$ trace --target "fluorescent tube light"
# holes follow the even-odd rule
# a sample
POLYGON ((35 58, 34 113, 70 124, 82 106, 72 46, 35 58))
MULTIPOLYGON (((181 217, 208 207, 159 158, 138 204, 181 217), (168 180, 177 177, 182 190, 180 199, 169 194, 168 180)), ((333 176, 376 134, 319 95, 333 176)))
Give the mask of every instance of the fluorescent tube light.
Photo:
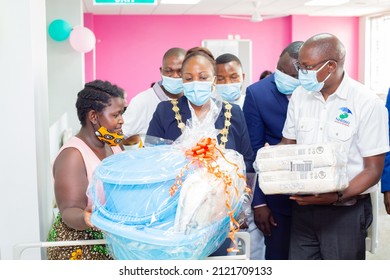
POLYGON ((202 0, 161 0, 160 3, 161 4, 197 4, 202 0))
POLYGON ((135 5, 141 4, 144 5, 154 5, 156 4, 156 0, 94 0, 93 3, 93 5, 135 5))
POLYGON ((349 0, 312 0, 307 2, 303 5, 310 6, 336 6, 344 4, 349 2, 349 0))

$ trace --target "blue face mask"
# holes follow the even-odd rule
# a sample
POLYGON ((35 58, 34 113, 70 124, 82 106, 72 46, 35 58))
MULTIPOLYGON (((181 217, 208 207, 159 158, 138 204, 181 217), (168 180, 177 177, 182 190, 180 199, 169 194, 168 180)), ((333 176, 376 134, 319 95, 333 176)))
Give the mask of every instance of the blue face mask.
POLYGON ((286 95, 291 95, 293 92, 300 84, 299 80, 291 76, 284 73, 277 69, 276 69, 274 73, 274 78, 278 91, 286 95))
POLYGON ((183 90, 183 83, 181 78, 173 78, 165 76, 162 76, 162 84, 165 89, 170 93, 175 94, 180 94, 183 90))
POLYGON ((329 73, 327 77, 322 82, 318 82, 317 77, 317 73, 322 70, 329 61, 327 61, 317 70, 307 70, 307 74, 302 73, 302 71, 300 68, 299 72, 299 80, 301 84, 307 91, 320 92, 324 85, 326 80, 330 77, 332 73, 329 73))
POLYGON ((242 83, 240 82, 238 83, 220 84, 216 84, 216 89, 217 93, 221 96, 223 100, 229 102, 233 102, 237 99, 238 99, 241 93, 241 89, 242 83))
POLYGON ((197 106, 201 106, 205 104, 210 98, 212 94, 212 86, 213 82, 205 81, 203 82, 197 81, 187 83, 183 83, 184 96, 186 96, 189 101, 193 104, 197 106))

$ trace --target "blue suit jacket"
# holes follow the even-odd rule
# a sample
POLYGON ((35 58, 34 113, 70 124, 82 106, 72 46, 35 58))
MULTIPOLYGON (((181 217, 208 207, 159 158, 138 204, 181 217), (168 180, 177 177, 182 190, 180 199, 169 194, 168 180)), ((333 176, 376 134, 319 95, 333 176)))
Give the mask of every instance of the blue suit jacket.
MULTIPOLYGON (((390 191, 390 153, 389 151, 386 155, 384 166, 384 168, 381 179, 381 192, 385 192, 390 191)), ((388 111, 389 121, 389 125, 390 123, 390 89, 389 89, 386 102, 386 107, 388 111)), ((389 138, 390 136, 390 128, 389 130, 389 138)))
MULTIPOLYGON (((255 154, 266 143, 273 145, 277 144, 281 141, 282 135, 282 131, 286 117, 288 104, 288 98, 283 94, 278 91, 274 79, 274 73, 266 78, 259 81, 249 86, 246 90, 246 95, 243 107, 244 114, 247 124, 253 150, 255 154)), ((287 195, 264 195, 260 188, 256 187, 252 204, 254 206, 262 204, 267 204, 271 211, 289 215, 291 214, 291 202, 287 195)))
MULTIPOLYGON (((232 108, 231 110, 232 116, 230 120, 231 124, 229 130, 228 137, 228 141, 226 144, 226 148, 234 150, 240 153, 244 158, 247 172, 254 172, 253 165, 255 156, 252 149, 246 124, 245 122, 245 118, 242 111, 238 105, 232 104, 232 108)), ((148 128, 146 137, 153 136, 174 141, 181 135, 181 131, 178 127, 177 121, 175 118, 175 114, 172 109, 172 105, 170 101, 163 101, 158 104, 148 128)), ((178 99, 178 107, 184 124, 191 117, 191 113, 186 96, 183 96, 178 99)), ((221 129, 224 127, 225 117, 224 115, 225 111, 224 105, 221 111, 215 122, 215 129, 221 129)), ((219 133, 218 138, 219 144, 221 135, 219 133)))

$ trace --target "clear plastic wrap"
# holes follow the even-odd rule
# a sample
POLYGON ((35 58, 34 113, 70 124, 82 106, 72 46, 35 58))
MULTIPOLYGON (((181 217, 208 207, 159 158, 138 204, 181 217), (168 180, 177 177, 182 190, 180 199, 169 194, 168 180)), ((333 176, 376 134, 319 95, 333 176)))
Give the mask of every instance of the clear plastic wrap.
POLYGON ((243 204, 248 198, 245 176, 245 165, 242 155, 231 149, 220 149, 214 139, 205 136, 217 137, 214 125, 202 128, 188 123, 183 136, 172 144, 165 144, 160 138, 156 146, 150 145, 142 149, 125 151, 104 159, 95 171, 87 192, 92 202, 93 207, 91 222, 105 233, 108 247, 115 259, 204 259, 216 250, 229 237, 233 240, 239 225, 237 221, 243 208, 243 204))
POLYGON ((265 194, 311 194, 341 191, 348 187, 347 162, 347 154, 344 147, 341 143, 332 143, 307 145, 280 145, 263 147, 258 151, 254 164, 254 168, 259 176, 259 186, 265 194))

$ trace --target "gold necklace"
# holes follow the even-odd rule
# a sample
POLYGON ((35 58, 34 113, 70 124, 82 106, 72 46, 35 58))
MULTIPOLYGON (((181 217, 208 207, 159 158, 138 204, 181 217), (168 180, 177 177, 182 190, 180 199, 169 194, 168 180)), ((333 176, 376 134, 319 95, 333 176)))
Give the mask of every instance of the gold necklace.
MULTIPOLYGON (((229 128, 231 124, 231 122, 232 112, 231 114, 232 105, 226 101, 223 101, 225 105, 226 110, 224 114, 225 117, 224 126, 220 131, 221 136, 220 141, 221 139, 221 143, 220 145, 224 148, 225 148, 228 138, 229 128)), ((172 109, 174 111, 175 115, 175 119, 177 120, 178 126, 182 133, 185 127, 185 125, 182 121, 182 117, 179 111, 180 111, 178 105, 177 107, 178 101, 174 98, 171 102, 173 106, 172 109)))

